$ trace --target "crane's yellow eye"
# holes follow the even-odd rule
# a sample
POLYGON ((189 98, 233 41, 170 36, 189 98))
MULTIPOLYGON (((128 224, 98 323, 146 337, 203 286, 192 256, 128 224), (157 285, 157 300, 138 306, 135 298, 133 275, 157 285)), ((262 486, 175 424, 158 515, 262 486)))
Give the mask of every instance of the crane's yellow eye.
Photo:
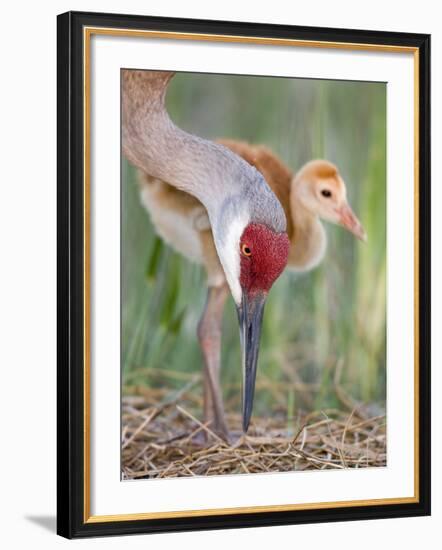
POLYGON ((252 253, 250 248, 245 244, 242 244, 241 250, 244 255, 247 256, 251 256, 252 253))

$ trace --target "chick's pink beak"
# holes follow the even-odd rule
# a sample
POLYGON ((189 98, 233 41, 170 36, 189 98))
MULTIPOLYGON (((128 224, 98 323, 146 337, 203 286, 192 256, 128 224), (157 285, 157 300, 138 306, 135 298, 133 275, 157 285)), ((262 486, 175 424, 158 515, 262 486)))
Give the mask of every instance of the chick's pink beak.
POLYGON ((345 203, 338 211, 339 217, 339 223, 345 228, 353 234, 359 239, 366 242, 367 236, 365 231, 361 223, 352 210, 349 204, 345 203))

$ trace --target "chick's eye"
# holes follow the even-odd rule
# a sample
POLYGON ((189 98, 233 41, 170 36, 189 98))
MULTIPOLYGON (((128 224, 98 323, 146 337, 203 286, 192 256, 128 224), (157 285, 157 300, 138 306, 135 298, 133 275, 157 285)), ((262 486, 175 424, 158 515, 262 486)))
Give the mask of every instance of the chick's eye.
POLYGON ((251 256, 251 250, 246 244, 242 244, 241 248, 242 254, 246 256, 251 256))
POLYGON ((332 195, 331 191, 327 189, 325 189, 321 191, 321 195, 327 198, 330 198, 332 195))

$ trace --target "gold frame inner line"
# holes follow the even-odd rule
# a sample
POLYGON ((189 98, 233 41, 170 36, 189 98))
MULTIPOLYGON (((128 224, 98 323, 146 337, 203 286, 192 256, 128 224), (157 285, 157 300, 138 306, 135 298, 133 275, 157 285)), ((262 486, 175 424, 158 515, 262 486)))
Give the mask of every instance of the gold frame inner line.
POLYGON ((417 47, 356 43, 253 37, 196 33, 169 32, 99 27, 83 27, 83 53, 84 147, 83 167, 84 171, 84 301, 84 356, 83 360, 84 374, 83 380, 84 400, 83 423, 84 447, 83 451, 84 465, 84 489, 83 510, 85 523, 94 523, 169 518, 176 518, 287 511, 292 511, 359 506, 390 505, 415 503, 419 501, 419 238, 418 234, 419 220, 419 52, 417 47), (90 50, 91 36, 100 35, 148 38, 152 39, 185 40, 232 43, 244 43, 261 45, 372 51, 377 52, 412 53, 414 65, 414 219, 415 226, 414 239, 414 331, 415 344, 414 365, 414 496, 378 499, 242 507, 108 515, 91 515, 90 448, 90 402, 91 398, 90 383, 90 333, 91 329, 90 318, 90 246, 90 169, 91 165, 90 136, 90 85, 91 79, 90 50))

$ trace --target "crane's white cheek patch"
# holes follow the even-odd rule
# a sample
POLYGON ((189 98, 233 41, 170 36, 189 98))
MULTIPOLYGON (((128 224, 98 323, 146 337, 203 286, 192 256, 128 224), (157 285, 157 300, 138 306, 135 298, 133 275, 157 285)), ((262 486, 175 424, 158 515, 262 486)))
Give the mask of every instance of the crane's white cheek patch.
POLYGON ((221 238, 215 241, 219 257, 224 270, 227 281, 236 304, 238 305, 241 303, 242 291, 240 283, 240 238, 248 222, 248 219, 242 218, 236 218, 220 231, 221 238))

